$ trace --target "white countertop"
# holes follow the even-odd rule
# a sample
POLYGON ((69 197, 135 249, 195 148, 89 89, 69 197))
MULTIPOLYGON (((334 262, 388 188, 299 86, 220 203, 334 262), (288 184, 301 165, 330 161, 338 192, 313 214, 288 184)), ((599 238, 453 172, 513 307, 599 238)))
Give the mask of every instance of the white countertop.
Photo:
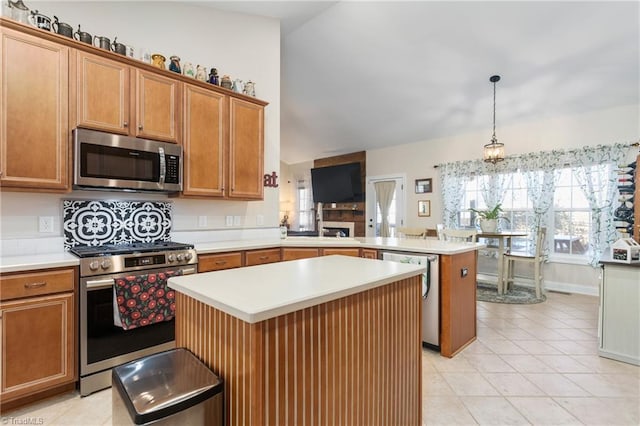
POLYGON ((4 256, 0 257, 0 273, 17 272, 22 271, 73 266, 79 266, 79 259, 75 256, 66 252, 58 252, 60 253, 36 254, 30 255, 4 256))
POLYGON ((170 278, 169 286, 204 303, 249 323, 254 323, 344 297, 423 273, 424 266, 344 256, 333 255, 308 259, 290 261, 170 278))
MULTIPOLYGON (((478 243, 462 243, 446 242, 435 239, 364 238, 306 237, 289 237, 285 239, 240 240, 199 243, 194 244, 198 254, 216 253, 240 250, 250 250, 268 248, 291 247, 345 247, 370 248, 380 250, 404 251, 408 252, 451 255, 476 250, 486 245, 478 243)), ((69 253, 60 251, 55 253, 30 255, 0 256, 0 273, 4 273, 79 265, 79 259, 69 253)))

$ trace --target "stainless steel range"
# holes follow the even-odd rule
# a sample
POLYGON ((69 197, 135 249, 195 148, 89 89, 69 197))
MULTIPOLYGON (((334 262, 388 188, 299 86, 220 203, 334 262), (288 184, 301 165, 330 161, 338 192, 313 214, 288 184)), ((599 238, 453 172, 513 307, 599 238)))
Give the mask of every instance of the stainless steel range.
POLYGON ((118 315, 114 287, 117 281, 137 277, 156 280, 165 279, 168 275, 192 274, 197 272, 197 254, 192 245, 173 242, 158 242, 154 243, 136 243, 129 245, 108 245, 93 247, 73 247, 69 251, 80 258, 80 394, 84 396, 111 386, 111 369, 115 366, 154 353, 175 347, 175 320, 155 322, 151 324, 126 330, 120 326, 114 325, 114 317, 118 315))

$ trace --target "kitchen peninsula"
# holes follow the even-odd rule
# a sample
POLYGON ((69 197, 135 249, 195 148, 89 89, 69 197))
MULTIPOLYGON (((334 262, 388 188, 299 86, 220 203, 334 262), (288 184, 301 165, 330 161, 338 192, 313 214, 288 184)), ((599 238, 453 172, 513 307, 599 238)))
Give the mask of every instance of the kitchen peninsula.
POLYGON ((421 424, 421 404, 421 266, 334 255, 170 278, 169 285, 177 291, 176 344, 192 351, 225 381, 225 415, 227 424, 325 424, 334 422, 352 424, 421 424))

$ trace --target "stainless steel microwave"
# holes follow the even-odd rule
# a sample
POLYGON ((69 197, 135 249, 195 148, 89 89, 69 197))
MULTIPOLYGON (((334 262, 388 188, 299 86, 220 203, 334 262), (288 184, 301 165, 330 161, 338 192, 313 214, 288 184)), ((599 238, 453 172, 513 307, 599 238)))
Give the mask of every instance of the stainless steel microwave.
POLYGON ((73 184, 76 189, 100 189, 134 191, 147 191, 174 192, 182 190, 183 161, 182 149, 180 145, 112 134, 86 129, 77 128, 73 131, 74 151, 74 173, 73 184))

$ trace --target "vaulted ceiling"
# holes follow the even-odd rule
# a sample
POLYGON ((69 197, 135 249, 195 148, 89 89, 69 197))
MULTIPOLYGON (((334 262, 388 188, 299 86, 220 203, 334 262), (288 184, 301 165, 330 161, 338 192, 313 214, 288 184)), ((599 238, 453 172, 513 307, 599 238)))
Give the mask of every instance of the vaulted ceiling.
POLYGON ((396 1, 282 2, 259 1, 255 2, 207 2, 209 6, 244 13, 276 17, 282 21, 281 128, 281 160, 292 163, 350 152, 433 139, 439 137, 487 129, 487 143, 491 133, 493 86, 489 81, 490 75, 499 74, 503 78, 497 85, 497 126, 640 103, 640 2, 554 1, 420 1, 400 2, 396 1))

